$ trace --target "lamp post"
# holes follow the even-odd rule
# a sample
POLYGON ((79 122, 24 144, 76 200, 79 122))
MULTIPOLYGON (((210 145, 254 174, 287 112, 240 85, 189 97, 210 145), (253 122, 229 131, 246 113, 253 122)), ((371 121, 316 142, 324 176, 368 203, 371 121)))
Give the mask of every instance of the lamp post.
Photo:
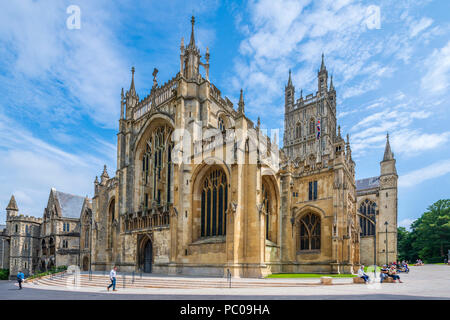
POLYGON ((387 221, 384 223, 386 227, 386 238, 385 240, 386 244, 385 248, 386 246, 386 264, 388 264, 388 223, 387 221))
POLYGON ((376 225, 376 213, 377 215, 376 208, 376 203, 374 203, 373 208, 373 217, 374 235, 374 279, 376 279, 376 270, 377 266, 376 259, 376 245, 377 239, 376 234, 377 236, 376 225))

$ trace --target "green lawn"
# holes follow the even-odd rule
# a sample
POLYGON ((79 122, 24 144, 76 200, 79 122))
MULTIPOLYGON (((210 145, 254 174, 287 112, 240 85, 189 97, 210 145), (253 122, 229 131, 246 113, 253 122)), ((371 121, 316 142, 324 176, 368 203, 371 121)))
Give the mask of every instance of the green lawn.
MULTIPOLYGON (((374 269, 373 265, 368 265, 370 266, 365 266, 364 269, 365 272, 373 272, 374 270, 374 269)), ((380 266, 377 266, 377 270, 375 271, 380 272, 381 268, 380 266)))
POLYGON ((292 274, 285 273, 281 274, 272 274, 266 277, 267 278, 319 278, 324 276, 336 278, 351 278, 356 276, 357 275, 347 274, 300 274, 296 273, 292 274))

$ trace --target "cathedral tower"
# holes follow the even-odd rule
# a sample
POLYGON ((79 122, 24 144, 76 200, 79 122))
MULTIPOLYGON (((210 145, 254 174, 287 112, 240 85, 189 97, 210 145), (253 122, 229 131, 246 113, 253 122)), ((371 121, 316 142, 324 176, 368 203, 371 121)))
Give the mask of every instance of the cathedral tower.
POLYGON ((379 251, 378 261, 385 263, 396 261, 397 257, 397 217, 398 195, 397 185, 398 177, 396 169, 396 161, 390 147, 389 134, 387 134, 386 139, 385 151, 383 159, 380 163, 379 214, 377 221, 377 226, 379 238, 378 240, 379 248, 378 253, 379 251))

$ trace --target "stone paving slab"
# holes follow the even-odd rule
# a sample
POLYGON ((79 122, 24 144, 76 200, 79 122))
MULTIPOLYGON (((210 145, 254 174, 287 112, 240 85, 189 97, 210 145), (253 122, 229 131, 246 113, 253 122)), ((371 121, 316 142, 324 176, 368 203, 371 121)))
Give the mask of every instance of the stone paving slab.
MULTIPOLYGON (((83 288, 78 291, 71 291, 64 287, 57 287, 26 284, 23 290, 17 290, 16 284, 11 281, 0 283, 0 299, 199 299, 218 300, 225 299, 230 300, 261 299, 283 299, 287 300, 294 299, 355 299, 359 300, 376 299, 450 299, 450 266, 442 265, 427 265, 422 267, 412 267, 410 274, 399 274, 404 283, 388 283, 384 284, 376 283, 367 285, 363 284, 351 284, 324 286, 281 287, 235 288, 203 288, 185 289, 159 288, 137 289, 123 289, 118 286, 118 292, 107 292, 106 288, 83 288)), ((263 281, 275 279, 253 279, 250 281, 263 281)), ((286 281, 297 281, 300 279, 276 279, 286 281)), ((312 279, 317 283, 319 279, 312 279)), ((246 281, 250 279, 241 279, 246 281)))

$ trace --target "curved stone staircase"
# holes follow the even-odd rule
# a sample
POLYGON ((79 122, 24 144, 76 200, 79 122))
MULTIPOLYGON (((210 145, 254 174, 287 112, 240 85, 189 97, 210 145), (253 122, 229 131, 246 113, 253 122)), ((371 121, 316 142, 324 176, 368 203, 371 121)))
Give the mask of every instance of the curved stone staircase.
MULTIPOLYGON (((137 289, 156 288, 185 289, 216 288, 229 288, 230 284, 226 278, 193 278, 170 276, 140 276, 139 274, 134 276, 128 274, 123 276, 119 274, 116 283, 117 288, 137 289)), ((295 280, 285 281, 277 281, 273 279, 251 279, 233 278, 231 281, 231 288, 247 288, 270 287, 284 287, 321 286, 319 279, 304 279, 300 282, 295 280)), ((72 274, 62 273, 56 275, 33 279, 32 284, 38 286, 47 286, 64 287, 77 285, 72 274)), ((81 287, 92 288, 106 288, 110 283, 109 276, 100 274, 80 274, 78 285, 81 287)))

